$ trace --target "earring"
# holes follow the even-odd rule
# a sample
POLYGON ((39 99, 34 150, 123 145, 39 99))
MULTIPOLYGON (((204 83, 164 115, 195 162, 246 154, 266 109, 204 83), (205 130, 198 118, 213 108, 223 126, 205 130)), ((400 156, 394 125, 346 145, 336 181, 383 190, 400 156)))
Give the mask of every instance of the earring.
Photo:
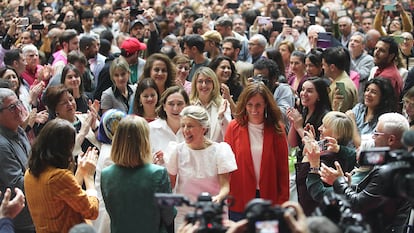
POLYGON ((268 116, 267 113, 267 109, 265 109, 265 118, 269 117, 268 116))

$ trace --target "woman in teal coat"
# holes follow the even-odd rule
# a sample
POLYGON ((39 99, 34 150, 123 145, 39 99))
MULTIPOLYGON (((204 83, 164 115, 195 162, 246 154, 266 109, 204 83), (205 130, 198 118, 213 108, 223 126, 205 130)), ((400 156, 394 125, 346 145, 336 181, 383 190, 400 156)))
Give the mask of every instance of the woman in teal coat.
POLYGON ((115 164, 103 170, 101 176, 101 188, 103 197, 107 211, 111 219, 111 233, 123 233, 138 232, 147 233, 166 232, 165 227, 172 224, 174 217, 174 207, 168 206, 159 206, 154 197, 154 193, 171 193, 171 187, 167 170, 163 167, 157 165, 151 164, 152 158, 151 150, 149 140, 149 128, 148 124, 144 118, 136 116, 128 116, 120 122, 114 137, 111 153, 111 158, 115 164))

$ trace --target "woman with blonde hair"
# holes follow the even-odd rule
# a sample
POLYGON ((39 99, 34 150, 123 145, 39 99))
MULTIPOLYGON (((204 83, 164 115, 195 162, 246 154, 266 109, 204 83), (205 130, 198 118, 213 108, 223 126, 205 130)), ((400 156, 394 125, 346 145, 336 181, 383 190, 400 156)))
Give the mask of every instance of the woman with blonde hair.
POLYGON ((338 161, 344 172, 350 172, 354 167, 356 163, 356 150, 352 147, 348 146, 352 139, 354 132, 352 119, 344 113, 336 111, 330 111, 323 117, 322 122, 318 129, 316 129, 312 125, 305 133, 305 137, 303 138, 304 144, 303 160, 295 165, 296 169, 296 181, 298 196, 298 201, 303 208, 305 213, 309 216, 319 204, 311 195, 308 191, 306 185, 306 181, 309 172, 318 173, 320 166, 335 167, 334 162, 338 161), (315 136, 315 130, 320 131, 320 139, 319 144, 321 148, 321 155, 320 157, 321 165, 319 166, 311 167, 307 155, 310 142, 316 143, 315 136))
POLYGON ((207 138, 213 141, 218 142, 223 141, 227 126, 231 119, 231 112, 230 107, 228 101, 223 98, 220 94, 220 89, 221 87, 217 76, 213 70, 207 67, 200 67, 194 74, 192 81, 192 90, 190 96, 190 101, 193 105, 200 106, 204 107, 207 111, 209 115, 211 124, 210 129, 207 133, 207 138))
MULTIPOLYGON (((212 141, 205 136, 209 129, 210 123, 209 116, 205 108, 198 106, 186 106, 181 113, 181 128, 185 141, 180 143, 175 142, 171 142, 168 146, 165 158, 166 166, 170 175, 172 186, 176 186, 176 192, 184 195, 193 202, 197 201, 198 195, 203 192, 207 192, 211 194, 213 203, 221 203, 226 197, 229 192, 229 181, 230 173, 237 169, 237 167, 233 152, 228 144, 224 142, 217 143, 212 141)), ((180 225, 184 219, 184 215, 191 210, 187 207, 180 207, 177 217, 176 226, 180 225)))
POLYGON ((107 89, 102 93, 101 102, 101 108, 103 113, 109 109, 116 109, 120 110, 124 112, 129 112, 130 107, 131 109, 130 103, 133 103, 133 98, 135 90, 135 86, 128 83, 131 73, 128 62, 124 58, 120 57, 115 59, 112 63, 110 67, 110 76, 113 83, 111 87, 107 89))
POLYGON ((235 222, 245 217, 243 212, 246 205, 252 198, 261 198, 271 200, 273 204, 281 204, 289 199, 288 145, 282 120, 282 114, 267 86, 261 82, 256 82, 248 85, 240 95, 234 120, 230 122, 225 135, 225 140, 231 147, 236 157, 238 170, 231 173, 230 188, 230 194, 236 201, 233 206, 229 206, 229 218, 235 222))
POLYGON ((131 115, 121 120, 114 136, 111 153, 111 158, 115 164, 103 169, 101 177, 101 189, 106 208, 111 219, 111 232, 135 232, 138 228, 142 232, 166 232, 165 226, 169 226, 172 222, 174 217, 174 207, 168 206, 159 206, 154 197, 154 193, 171 193, 171 187, 167 170, 163 167, 152 164, 152 157, 151 148, 149 140, 149 127, 147 121, 143 118, 135 115, 131 115))

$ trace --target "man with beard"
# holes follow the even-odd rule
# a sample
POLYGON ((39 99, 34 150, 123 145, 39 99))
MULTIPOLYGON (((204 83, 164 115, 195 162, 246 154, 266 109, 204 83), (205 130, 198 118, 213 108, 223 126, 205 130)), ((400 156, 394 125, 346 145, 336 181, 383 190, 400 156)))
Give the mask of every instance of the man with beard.
POLYGON ((239 79, 241 84, 245 86, 247 79, 251 77, 253 72, 253 64, 251 63, 242 61, 238 59, 238 56, 242 47, 241 41, 234 37, 228 37, 223 40, 222 44, 222 48, 223 54, 224 55, 232 59, 232 60, 235 64, 236 69, 240 77, 239 79))
MULTIPOLYGON (((23 128, 21 126, 27 117, 28 113, 22 103, 11 89, 5 88, 0 88, 0 170, 0 190, 3 194, 7 188, 11 188, 12 190, 16 187, 24 191, 24 175, 28 161, 28 157, 31 147, 28 139, 23 128)), ((35 229, 27 206, 25 206, 23 210, 13 219, 15 233, 34 233, 35 229)))
POLYGON ((308 38, 305 32, 305 21, 303 16, 298 15, 294 17, 292 21, 292 28, 297 29, 299 33, 299 37, 298 38, 294 43, 296 48, 302 47, 306 52, 307 53, 309 52, 311 48, 310 45, 308 38))
POLYGON ((365 53, 364 48, 365 50, 366 39, 365 35, 359 32, 355 32, 351 37, 348 48, 350 53, 351 59, 351 64, 350 69, 358 73, 360 77, 359 84, 359 91, 358 89, 359 100, 362 100, 364 93, 364 89, 369 76, 371 70, 374 66, 374 62, 373 57, 365 53))
POLYGON ((395 91, 396 97, 398 99, 400 99, 400 95, 403 87, 403 81, 395 62, 396 57, 399 55, 398 45, 392 37, 385 36, 387 37, 380 37, 375 47, 374 54, 374 62, 376 66, 371 71, 370 78, 380 77, 389 79, 395 91))
POLYGON ((106 57, 98 53, 99 48, 99 44, 98 40, 94 37, 88 36, 84 36, 80 39, 79 46, 80 50, 85 56, 88 62, 88 72, 87 70, 88 75, 83 75, 82 80, 83 85, 84 89, 88 96, 92 97, 91 94, 95 90, 97 83, 97 78, 99 75, 105 64, 106 57))
POLYGON ((69 29, 67 30, 66 30, 61 34, 59 38, 59 42, 62 47, 62 49, 57 51, 58 52, 53 53, 53 60, 52 65, 54 69, 54 74, 60 73, 63 69, 63 68, 67 63, 67 54, 71 51, 80 49, 79 48, 79 41, 77 31, 73 29, 69 29))
POLYGON ((46 27, 51 24, 55 24, 57 22, 54 19, 54 11, 52 7, 52 6, 46 4, 46 5, 42 7, 41 13, 43 21, 41 23, 45 25, 45 27, 46 27))

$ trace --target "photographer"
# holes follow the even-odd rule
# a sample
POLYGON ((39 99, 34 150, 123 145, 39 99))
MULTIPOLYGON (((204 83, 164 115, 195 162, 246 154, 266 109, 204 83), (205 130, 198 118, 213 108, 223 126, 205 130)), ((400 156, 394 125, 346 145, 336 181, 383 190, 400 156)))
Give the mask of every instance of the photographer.
MULTIPOLYGON (((370 224, 373 232, 403 232, 404 226, 407 222, 410 209, 408 201, 402 198, 391 198, 385 196, 388 184, 380 174, 381 167, 376 167, 369 172, 357 185, 351 186, 352 179, 359 173, 355 173, 352 177, 348 174, 345 176, 340 165, 336 162, 336 169, 326 167, 322 167, 321 171, 317 174, 309 174, 307 182, 309 191, 315 193, 313 190, 318 185, 316 181, 320 174, 319 185, 323 181, 329 184, 333 184, 333 188, 336 193, 345 195, 353 210, 361 213, 366 221, 370 224)), ((380 116, 378 122, 376 129, 374 130, 373 137, 376 147, 383 147, 388 146, 392 150, 405 148, 401 142, 402 135, 409 127, 407 120, 401 114, 395 113, 387 113, 380 116)), ((322 188, 319 192, 330 192, 322 188)))

